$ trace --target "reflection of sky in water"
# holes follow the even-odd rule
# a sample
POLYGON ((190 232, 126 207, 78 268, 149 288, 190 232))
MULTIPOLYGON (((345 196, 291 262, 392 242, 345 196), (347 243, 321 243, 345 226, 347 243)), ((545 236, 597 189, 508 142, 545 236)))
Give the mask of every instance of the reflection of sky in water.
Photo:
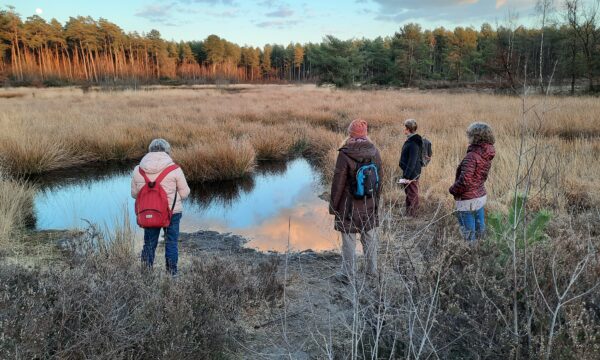
MULTIPOLYGON (((317 174, 305 159, 297 159, 274 171, 259 172, 250 183, 192 188, 192 197, 184 202, 184 214, 181 224, 181 231, 213 230, 221 232, 230 232, 244 236, 251 240, 248 246, 266 250, 284 251, 287 245, 288 225, 291 219, 290 244, 294 250, 312 249, 319 251, 336 248, 336 234, 332 229, 332 218, 327 211, 327 203, 317 197, 322 191, 317 174)), ((125 206, 133 219, 133 201, 130 197, 130 176, 128 172, 119 171, 109 176, 86 175, 91 179, 80 181, 67 181, 53 185, 40 192, 36 199, 37 225, 38 229, 55 229, 85 227, 86 223, 82 219, 110 228, 117 224, 125 206)))
POLYGON ((35 202, 38 229, 60 229, 86 227, 84 219, 103 227, 113 228, 117 224, 121 222, 119 218, 123 215, 125 207, 133 216, 134 201, 130 195, 130 178, 128 174, 118 174, 111 177, 104 177, 94 182, 87 181, 79 183, 70 181, 63 185, 58 184, 54 187, 40 191, 36 197, 35 202))

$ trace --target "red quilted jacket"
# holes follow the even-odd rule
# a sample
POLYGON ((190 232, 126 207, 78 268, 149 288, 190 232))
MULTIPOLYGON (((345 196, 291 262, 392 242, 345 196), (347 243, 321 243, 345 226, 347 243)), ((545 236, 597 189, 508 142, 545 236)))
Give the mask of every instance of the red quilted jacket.
POLYGON ((455 200, 468 200, 486 196, 485 182, 487 179, 489 171, 491 167, 491 163, 495 155, 495 149, 493 145, 489 144, 481 144, 473 145, 473 144, 468 147, 467 153, 465 157, 457 168, 455 180, 454 184, 450 187, 449 192, 454 196, 455 200))

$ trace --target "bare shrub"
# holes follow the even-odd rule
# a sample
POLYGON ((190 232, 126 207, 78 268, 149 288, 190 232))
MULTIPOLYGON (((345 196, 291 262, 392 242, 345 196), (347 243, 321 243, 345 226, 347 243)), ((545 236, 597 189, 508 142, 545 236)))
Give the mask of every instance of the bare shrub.
POLYGON ((264 301, 279 298, 282 286, 275 279, 276 263, 254 265, 247 261, 210 258, 196 259, 182 271, 180 277, 173 279, 163 274, 142 271, 135 258, 120 262, 99 252, 75 267, 64 269, 30 270, 16 266, 0 265, 0 320, 2 324, 0 350, 0 358, 123 359, 172 358, 181 359, 212 358, 234 351, 235 339, 240 339, 244 334, 239 318, 246 307, 259 305, 264 301))
POLYGON ((448 233, 448 223, 440 216, 422 228, 415 229, 385 215, 384 225, 379 234, 383 253, 380 262, 380 275, 376 282, 359 273, 354 283, 335 291, 328 306, 340 308, 323 327, 322 312, 307 320, 308 333, 322 351, 321 356, 331 359, 392 358, 414 359, 441 358, 481 359, 544 358, 552 348, 550 358, 595 359, 598 355, 598 336, 600 332, 600 318, 598 312, 600 261, 596 250, 600 245, 597 239, 555 238, 551 241, 537 242, 530 247, 528 265, 516 284, 520 290, 531 289, 516 300, 521 316, 513 317, 513 292, 512 263, 506 261, 505 252, 492 240, 471 247, 463 240, 448 233), (516 346, 513 328, 515 319, 519 329, 529 329, 518 334, 516 346), (552 328, 554 342, 549 345, 549 335, 552 328), (348 303, 341 308, 339 301, 348 303))

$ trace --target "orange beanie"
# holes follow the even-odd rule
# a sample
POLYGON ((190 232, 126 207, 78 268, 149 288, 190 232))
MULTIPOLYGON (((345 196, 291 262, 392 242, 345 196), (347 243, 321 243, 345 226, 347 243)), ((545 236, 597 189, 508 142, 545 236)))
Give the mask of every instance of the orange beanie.
POLYGON ((368 133, 368 125, 366 121, 362 119, 357 119, 352 121, 348 129, 348 133, 351 138, 363 138, 367 137, 368 133))

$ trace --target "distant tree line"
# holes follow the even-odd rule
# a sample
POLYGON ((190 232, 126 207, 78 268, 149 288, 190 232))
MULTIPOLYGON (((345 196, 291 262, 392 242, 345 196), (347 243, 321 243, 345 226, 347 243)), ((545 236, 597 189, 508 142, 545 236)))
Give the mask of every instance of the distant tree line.
POLYGON ((509 24, 496 27, 484 23, 480 29, 459 26, 452 30, 441 27, 427 31, 413 23, 405 24, 392 36, 383 38, 343 40, 328 35, 321 43, 278 45, 267 45, 262 48, 237 45, 212 34, 202 41, 178 42, 164 40, 156 29, 144 34, 126 33, 117 25, 102 18, 96 20, 90 17, 71 17, 64 25, 54 19, 49 22, 36 15, 23 20, 11 7, 0 11, 0 82, 18 84, 104 83, 133 81, 150 82, 173 80, 199 82, 226 80, 236 82, 265 82, 302 81, 346 87, 355 85, 408 86, 447 83, 481 83, 516 89, 525 81, 539 85, 543 89, 551 83, 571 86, 572 93, 580 83, 588 90, 593 90, 600 73, 600 35, 598 7, 586 5, 582 0, 563 0, 560 11, 553 12, 561 21, 547 21, 551 0, 540 0, 538 5, 543 25, 535 29, 509 24))

